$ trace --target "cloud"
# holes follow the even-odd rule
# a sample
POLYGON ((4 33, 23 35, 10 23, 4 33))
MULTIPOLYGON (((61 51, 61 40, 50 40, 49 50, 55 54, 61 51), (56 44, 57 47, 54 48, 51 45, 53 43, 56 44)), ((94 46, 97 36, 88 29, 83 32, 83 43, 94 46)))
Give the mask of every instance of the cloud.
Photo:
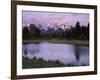
POLYGON ((37 11, 22 11, 22 16, 23 16, 22 20, 23 20, 22 24, 27 24, 25 25, 30 24, 36 24, 36 25, 40 24, 45 27, 47 24, 51 24, 56 22, 61 23, 67 22, 68 24, 74 26, 72 25, 76 25, 74 24, 78 21, 83 25, 87 25, 89 22, 89 14, 85 13, 69 13, 65 12, 67 13, 63 12, 45 12, 41 11, 43 12, 37 11))

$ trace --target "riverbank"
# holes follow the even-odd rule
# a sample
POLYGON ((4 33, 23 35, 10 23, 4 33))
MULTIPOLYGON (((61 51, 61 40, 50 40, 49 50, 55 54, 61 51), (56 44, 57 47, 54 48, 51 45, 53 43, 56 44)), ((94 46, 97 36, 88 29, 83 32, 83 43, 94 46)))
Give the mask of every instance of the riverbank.
POLYGON ((81 45, 85 45, 89 46, 89 41, 87 40, 72 40, 60 39, 36 39, 34 40, 23 40, 23 43, 38 43, 43 42, 56 43, 56 44, 59 43, 64 44, 68 44, 81 45))
MULTIPOLYGON (((74 67, 79 65, 75 65, 74 63, 67 64, 64 64, 57 60, 55 61, 49 60, 47 61, 42 58, 38 58, 34 57, 35 58, 30 59, 27 57, 22 57, 22 67, 23 69, 36 68, 43 68, 56 67, 74 67)), ((80 66, 88 66, 84 64, 83 64, 80 66)))
MULTIPOLYGON (((56 61, 52 61, 50 60, 46 61, 41 58, 37 58, 35 57, 31 59, 27 58, 28 57, 23 57, 22 60, 22 67, 23 69, 34 68, 42 68, 55 67, 65 67, 66 65, 62 63, 57 60, 56 61)), ((69 64, 68 66, 70 66, 69 64)))

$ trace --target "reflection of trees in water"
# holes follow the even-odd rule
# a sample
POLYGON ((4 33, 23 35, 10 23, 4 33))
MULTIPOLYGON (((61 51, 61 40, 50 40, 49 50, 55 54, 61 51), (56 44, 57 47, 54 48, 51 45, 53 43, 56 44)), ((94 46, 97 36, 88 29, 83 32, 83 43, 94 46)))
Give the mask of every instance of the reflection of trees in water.
POLYGON ((24 49, 24 55, 26 56, 28 53, 27 49, 24 49))
POLYGON ((39 53, 39 51, 38 47, 36 47, 38 44, 36 44, 35 47, 28 48, 30 46, 25 45, 24 47, 26 47, 22 50, 24 51, 24 55, 27 56, 29 54, 35 54, 39 53))
POLYGON ((26 44, 23 49, 24 55, 27 56, 28 52, 26 44))
POLYGON ((34 54, 39 53, 39 50, 37 49, 32 49, 34 50, 31 49, 29 50, 30 54, 34 54))
POLYGON ((75 56, 77 60, 77 62, 80 58, 80 50, 79 46, 75 46, 75 56))

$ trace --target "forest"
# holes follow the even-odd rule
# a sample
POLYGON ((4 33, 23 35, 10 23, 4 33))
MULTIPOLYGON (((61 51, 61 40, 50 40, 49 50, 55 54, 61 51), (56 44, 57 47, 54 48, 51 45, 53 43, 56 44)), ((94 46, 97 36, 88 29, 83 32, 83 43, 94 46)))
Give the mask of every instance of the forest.
POLYGON ((38 25, 38 26, 34 24, 30 24, 29 26, 24 26, 22 29, 22 36, 23 40, 39 40, 37 39, 43 40, 50 39, 48 40, 53 39, 64 40, 62 39, 67 40, 84 40, 89 41, 89 22, 88 25, 81 25, 79 21, 78 20, 74 26, 70 26, 72 25, 65 27, 67 26, 63 24, 64 28, 63 30, 61 27, 60 27, 56 25, 53 26, 55 27, 46 27, 46 28, 45 30, 41 24, 38 25))

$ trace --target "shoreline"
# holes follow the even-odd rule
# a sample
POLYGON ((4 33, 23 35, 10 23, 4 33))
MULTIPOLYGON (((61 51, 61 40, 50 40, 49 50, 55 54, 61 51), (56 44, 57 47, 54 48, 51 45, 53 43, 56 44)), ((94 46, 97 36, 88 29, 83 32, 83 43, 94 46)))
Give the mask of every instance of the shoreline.
POLYGON ((87 40, 70 40, 60 39, 62 40, 56 39, 37 39, 35 40, 23 40, 22 43, 24 44, 31 43, 35 43, 46 42, 58 44, 58 43, 61 44, 69 44, 78 45, 89 46, 89 41, 87 40))
MULTIPOLYGON (((48 68, 52 67, 50 68, 55 67, 74 67, 79 65, 75 65, 74 63, 65 64, 61 62, 58 60, 52 61, 54 60, 49 60, 47 61, 42 58, 38 58, 34 57, 31 59, 30 59, 27 57, 22 57, 22 67, 23 69, 34 68, 48 68)), ((88 66, 84 64, 83 64, 80 66, 88 66)))

